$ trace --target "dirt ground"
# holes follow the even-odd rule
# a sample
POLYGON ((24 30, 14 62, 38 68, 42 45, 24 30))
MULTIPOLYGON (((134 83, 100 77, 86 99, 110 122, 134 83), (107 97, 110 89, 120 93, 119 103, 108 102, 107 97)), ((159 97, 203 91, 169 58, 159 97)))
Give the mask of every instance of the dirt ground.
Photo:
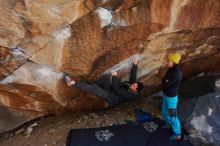
POLYGON ((125 120, 135 120, 135 118, 133 110, 136 108, 141 108, 146 111, 150 113, 154 116, 160 117, 160 113, 159 106, 160 101, 157 99, 144 98, 134 102, 126 103, 118 107, 103 110, 88 112, 68 112, 61 115, 45 117, 31 122, 22 126, 14 131, 13 131, 0 135, 0 146, 65 146, 68 133, 70 129, 75 128, 90 128, 108 126, 115 124, 121 124, 125 123, 125 120))

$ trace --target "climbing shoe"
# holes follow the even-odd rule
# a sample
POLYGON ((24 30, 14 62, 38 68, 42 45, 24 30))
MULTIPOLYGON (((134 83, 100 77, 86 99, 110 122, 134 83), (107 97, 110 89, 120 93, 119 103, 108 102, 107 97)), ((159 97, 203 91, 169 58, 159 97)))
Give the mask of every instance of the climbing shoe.
POLYGON ((168 138, 171 140, 180 140, 181 138, 181 134, 175 134, 171 136, 168 138))
POLYGON ((166 123, 160 127, 163 129, 170 129, 172 127, 168 124, 166 123))
POLYGON ((70 82, 71 80, 71 79, 68 73, 64 72, 63 73, 63 77, 66 82, 70 82))

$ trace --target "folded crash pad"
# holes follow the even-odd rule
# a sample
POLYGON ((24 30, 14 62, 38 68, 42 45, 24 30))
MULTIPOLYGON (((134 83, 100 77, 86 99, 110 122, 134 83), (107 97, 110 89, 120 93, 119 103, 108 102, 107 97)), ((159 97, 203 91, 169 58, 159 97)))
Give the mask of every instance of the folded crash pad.
POLYGON ((172 131, 167 129, 161 129, 160 127, 162 122, 160 120, 156 119, 152 119, 151 121, 146 122, 142 124, 131 124, 114 126, 97 128, 83 129, 74 129, 70 130, 67 141, 67 146, 191 146, 189 142, 187 141, 182 140, 178 141, 172 141, 167 138, 172 134, 172 131))

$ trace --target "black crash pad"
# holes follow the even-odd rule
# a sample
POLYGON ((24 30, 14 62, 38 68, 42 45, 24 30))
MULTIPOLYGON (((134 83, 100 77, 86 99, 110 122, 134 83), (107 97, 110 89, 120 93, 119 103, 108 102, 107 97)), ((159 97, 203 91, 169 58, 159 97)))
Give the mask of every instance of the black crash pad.
POLYGON ((166 129, 162 129, 160 128, 161 124, 161 120, 154 119, 150 121, 143 124, 130 124, 114 126, 98 128, 84 129, 74 129, 70 130, 67 141, 67 146, 191 146, 189 142, 187 141, 182 140, 178 141, 172 141, 167 138, 172 134, 172 131, 166 129))

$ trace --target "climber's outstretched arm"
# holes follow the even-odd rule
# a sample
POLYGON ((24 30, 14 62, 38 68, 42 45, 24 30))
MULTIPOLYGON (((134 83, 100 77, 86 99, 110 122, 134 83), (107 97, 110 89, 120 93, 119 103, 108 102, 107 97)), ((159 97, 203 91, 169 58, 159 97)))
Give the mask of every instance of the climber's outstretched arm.
POLYGON ((133 56, 132 59, 133 64, 132 68, 130 72, 130 78, 129 82, 132 83, 138 82, 136 81, 137 79, 137 73, 138 67, 136 58, 133 56))

